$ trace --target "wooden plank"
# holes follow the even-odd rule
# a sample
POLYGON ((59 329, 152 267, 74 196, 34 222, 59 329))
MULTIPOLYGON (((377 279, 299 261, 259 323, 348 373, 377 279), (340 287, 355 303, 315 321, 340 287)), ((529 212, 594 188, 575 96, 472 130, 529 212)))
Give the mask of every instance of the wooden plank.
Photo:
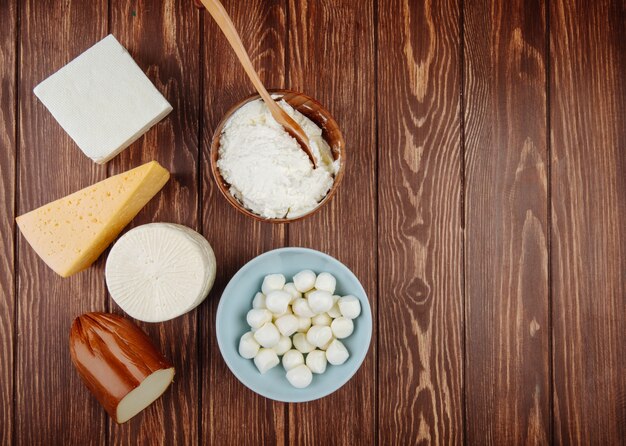
MULTIPOLYGON (((90 269, 66 279, 60 278, 40 260, 21 236, 18 245, 18 294, 15 434, 14 443, 20 444, 102 444, 105 439, 105 413, 82 383, 71 364, 68 346, 68 336, 72 320, 81 313, 104 309, 103 257, 90 269)), ((19 136, 17 210, 18 215, 105 178, 106 167, 96 165, 83 154, 32 92, 33 87, 106 35, 107 1, 101 0, 71 5, 61 2, 45 2, 31 0, 20 2, 19 136)))
MULTIPOLYGON (((206 305, 200 309, 200 365, 202 412, 200 440, 202 444, 228 445, 284 444, 285 405, 258 396, 241 384, 228 369, 220 354, 215 336, 214 323, 219 298, 230 277, 246 262, 262 252, 283 246, 285 234, 283 226, 254 222, 234 210, 219 193, 209 168, 209 155, 213 131, 228 109, 254 91, 252 86, 223 35, 208 13, 203 11, 202 51, 204 64, 201 73, 204 79, 201 170, 203 191, 202 200, 202 227, 205 235, 214 248, 218 263, 218 271, 215 285, 206 305)), ((241 36, 253 63, 268 88, 281 88, 284 83, 284 66, 285 16, 283 0, 249 0, 245 2, 229 0, 223 3, 241 36)))
POLYGON ((460 6, 458 1, 413 2, 408 0, 382 0, 379 6, 378 114, 379 118, 379 289, 381 300, 379 311, 379 444, 463 444, 463 327, 460 108, 460 6))
POLYGON ((481 0, 465 0, 464 6, 465 188, 465 213, 466 391, 467 440, 468 444, 546 444, 550 438, 550 368, 549 347, 550 337, 548 291, 547 147, 546 138, 545 5, 543 0, 502 2, 481 0))
POLYGON ((0 15, 3 19, 0 29, 0 208, 4 210, 0 214, 0 251, 3 255, 0 259, 0 444, 12 444, 13 423, 14 359, 15 302, 14 223, 15 166, 16 154, 16 88, 17 84, 16 73, 17 1, 0 2, 0 15))
MULTIPOLYGON (((200 99, 199 62, 199 20, 197 12, 191 3, 171 0, 159 2, 128 0, 111 0, 110 31, 127 48, 134 59, 173 107, 173 111, 142 138, 109 163, 109 175, 117 174, 155 159, 172 173, 172 177, 161 193, 151 201, 133 221, 129 228, 151 222, 173 222, 199 230, 198 211, 198 145, 197 140, 200 99)), ((173 320, 157 324, 139 323, 176 367, 175 382, 167 392, 148 409, 125 425, 119 426, 109 420, 109 444, 196 444, 198 437, 198 416, 197 315, 195 311, 173 320)), ((113 301, 108 301, 116 312, 122 313, 113 301)))
MULTIPOLYGON (((347 172, 337 194, 325 208, 313 216, 289 226, 289 245, 310 247, 328 253, 346 264, 359 277, 370 299, 375 317, 377 297, 376 280, 376 177, 374 58, 374 10, 372 1, 357 2, 346 0, 327 2, 303 0, 288 0, 287 87, 313 96, 329 109, 341 127, 347 146, 347 172)), ((358 372, 343 388, 323 399, 304 404, 291 404, 289 408, 289 444, 373 444, 375 439, 376 335, 374 334, 369 354, 358 372)))
POLYGON ((623 340, 626 333, 626 224, 626 45, 626 6, 620 0, 591 2, 571 0, 550 1, 551 68, 550 87, 552 218, 552 260, 554 392, 554 439, 557 444, 623 444, 626 433, 626 345, 623 340))

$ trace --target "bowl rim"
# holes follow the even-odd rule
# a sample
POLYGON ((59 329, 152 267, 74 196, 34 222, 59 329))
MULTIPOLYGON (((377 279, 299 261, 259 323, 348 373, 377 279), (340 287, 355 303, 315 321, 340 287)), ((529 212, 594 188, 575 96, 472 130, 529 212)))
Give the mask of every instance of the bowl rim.
POLYGON ((368 296, 362 284, 354 272, 339 260, 323 252, 311 248, 295 247, 283 247, 264 252, 245 263, 231 278, 221 294, 216 313, 215 330, 218 347, 222 357, 230 371, 242 384, 253 392, 268 399, 280 402, 291 403, 300 403, 314 401, 326 397, 343 387, 357 372, 361 367, 370 349, 373 330, 373 318, 368 296), (362 310, 360 315, 368 314, 369 326, 365 347, 354 356, 354 367, 346 377, 313 397, 296 397, 288 399, 278 399, 254 388, 249 385, 224 353, 227 346, 223 345, 224 341, 221 336, 221 315, 223 311, 223 297, 233 284, 235 280, 244 275, 251 266, 270 255, 279 252, 293 252, 314 254, 335 262, 355 278, 358 285, 358 291, 363 297, 355 296, 360 299, 362 310))
MULTIPOLYGON (((330 111, 315 99, 304 93, 286 89, 268 89, 270 95, 278 94, 283 96, 287 94, 292 94, 302 96, 308 101, 314 103, 319 110, 321 110, 326 117, 328 122, 332 122, 336 126, 339 138, 339 147, 340 165, 339 170, 334 178, 333 184, 325 197, 321 200, 317 206, 306 213, 293 218, 269 218, 261 216, 245 208, 229 191, 217 165, 219 154, 220 138, 224 126, 233 113, 247 103, 261 98, 258 93, 252 94, 237 102, 228 109, 216 127, 211 140, 209 158, 210 168, 214 182, 220 192, 231 206, 244 215, 258 221, 276 224, 286 224, 295 222, 308 217, 316 213, 327 204, 336 193, 345 173, 346 160, 345 140, 339 126, 330 111)), ((319 123, 314 121, 316 125, 320 125, 319 123)))

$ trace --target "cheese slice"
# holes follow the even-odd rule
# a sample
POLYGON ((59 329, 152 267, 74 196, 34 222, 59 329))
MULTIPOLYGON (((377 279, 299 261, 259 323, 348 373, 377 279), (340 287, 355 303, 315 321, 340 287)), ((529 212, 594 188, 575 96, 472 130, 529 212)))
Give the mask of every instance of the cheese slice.
POLYGON ((39 256, 57 273, 63 277, 67 277, 90 266, 145 205, 165 184, 169 178, 169 172, 156 162, 152 161, 139 167, 109 178, 16 218, 17 223, 23 235, 39 256))

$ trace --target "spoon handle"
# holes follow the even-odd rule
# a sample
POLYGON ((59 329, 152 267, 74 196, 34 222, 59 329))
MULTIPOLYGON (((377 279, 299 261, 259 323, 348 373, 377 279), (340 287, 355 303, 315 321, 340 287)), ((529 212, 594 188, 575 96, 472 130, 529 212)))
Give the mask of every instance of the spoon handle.
POLYGON ((227 12, 219 0, 200 0, 204 6, 209 12, 220 28, 235 52, 246 73, 265 102, 273 102, 268 92, 265 88, 253 66, 247 52, 244 47, 239 35, 236 30, 227 12))
POLYGON ((199 0, 209 12, 223 33, 230 44, 249 78, 265 103, 275 120, 288 130, 291 135, 295 137, 299 144, 309 157, 314 167, 316 167, 316 162, 310 148, 310 142, 305 132, 273 99, 265 88, 253 66, 248 54, 233 23, 225 9, 219 0, 199 0))

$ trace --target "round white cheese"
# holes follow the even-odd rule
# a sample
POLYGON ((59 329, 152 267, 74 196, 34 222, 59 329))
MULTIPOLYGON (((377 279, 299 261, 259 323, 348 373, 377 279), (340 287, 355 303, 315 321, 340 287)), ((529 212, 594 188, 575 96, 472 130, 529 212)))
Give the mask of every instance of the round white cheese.
POLYGON ((153 223, 137 227, 129 231, 117 241, 111 250, 107 260, 105 271, 106 284, 112 298, 127 314, 136 319, 147 322, 160 322, 175 318, 193 309, 205 299, 214 283, 216 271, 216 260, 211 246, 203 236, 187 227, 180 225, 165 223, 153 223))

